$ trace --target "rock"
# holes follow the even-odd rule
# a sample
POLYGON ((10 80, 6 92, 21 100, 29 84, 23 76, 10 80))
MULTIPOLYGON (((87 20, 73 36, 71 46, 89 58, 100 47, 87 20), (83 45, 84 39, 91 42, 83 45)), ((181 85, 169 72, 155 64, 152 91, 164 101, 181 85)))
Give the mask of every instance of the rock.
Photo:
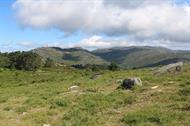
POLYGON ((117 81, 116 79, 116 83, 122 83, 124 81, 122 79, 118 79, 117 81))
POLYGON ((71 91, 75 91, 79 90, 79 86, 74 85, 74 86, 69 87, 68 90, 71 91))
POLYGON ((22 115, 26 115, 28 113, 24 112, 23 111, 22 115))
POLYGON ((177 62, 179 63, 175 63, 164 66, 160 68, 154 72, 155 75, 159 75, 165 73, 172 73, 181 72, 182 71, 183 63, 184 62, 177 62))
POLYGON ((43 126, 50 126, 50 124, 43 124, 43 126))
POLYGON ((161 88, 160 90, 157 91, 162 92, 161 88))
POLYGON ((168 84, 174 84, 174 81, 169 81, 168 84))
POLYGON ((101 77, 101 73, 97 73, 93 75, 89 78, 92 79, 93 79, 93 80, 98 78, 101 77))
POLYGON ((142 86, 142 82, 140 78, 129 78, 131 79, 127 79, 123 80, 123 82, 121 86, 121 88, 126 89, 130 89, 135 86, 137 85, 138 86, 142 86))
POLYGON ((159 86, 155 86, 151 87, 151 89, 157 89, 158 87, 159 86))

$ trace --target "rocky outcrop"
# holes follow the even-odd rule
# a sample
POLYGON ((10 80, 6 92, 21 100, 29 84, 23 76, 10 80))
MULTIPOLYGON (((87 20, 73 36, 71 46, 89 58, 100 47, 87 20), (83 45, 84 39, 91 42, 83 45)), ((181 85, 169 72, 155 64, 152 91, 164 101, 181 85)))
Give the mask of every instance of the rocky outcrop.
POLYGON ((153 73, 156 75, 158 75, 166 73, 174 73, 181 72, 183 67, 183 62, 177 62, 179 63, 175 63, 164 66, 160 68, 153 73))

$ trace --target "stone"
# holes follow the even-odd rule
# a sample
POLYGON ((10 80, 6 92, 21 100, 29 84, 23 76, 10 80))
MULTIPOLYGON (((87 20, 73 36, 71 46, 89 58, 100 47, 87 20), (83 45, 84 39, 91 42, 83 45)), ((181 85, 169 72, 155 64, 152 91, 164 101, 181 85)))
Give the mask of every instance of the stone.
POLYGON ((121 87, 121 88, 126 89, 130 89, 134 87, 135 86, 142 86, 142 82, 140 78, 131 78, 127 79, 124 79, 122 84, 121 87))
POLYGON ((153 73, 156 75, 158 75, 166 73, 174 73, 181 72, 182 71, 183 63, 184 62, 177 62, 179 63, 175 63, 164 66, 160 68, 153 73))
POLYGON ((157 89, 158 87, 159 86, 155 86, 151 87, 151 89, 157 89))
POLYGON ((70 87, 67 89, 70 91, 75 91, 79 90, 79 86, 75 85, 70 87))
POLYGON ((116 79, 116 83, 122 83, 124 81, 122 79, 118 79, 117 81, 116 79))
POLYGON ((26 115, 27 113, 28 112, 23 112, 22 115, 26 115))
POLYGON ((50 126, 50 124, 43 124, 43 126, 50 126))
POLYGON ((174 84, 174 81, 169 81, 168 84, 174 84))

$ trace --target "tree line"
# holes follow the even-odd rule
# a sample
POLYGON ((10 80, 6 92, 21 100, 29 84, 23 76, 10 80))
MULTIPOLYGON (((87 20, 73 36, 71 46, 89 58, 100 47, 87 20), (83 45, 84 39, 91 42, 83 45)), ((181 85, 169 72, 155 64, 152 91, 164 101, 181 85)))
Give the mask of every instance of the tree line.
MULTIPOLYGON (((0 53, 0 68, 5 68, 21 70, 32 71, 34 71, 42 67, 46 67, 48 68, 56 66, 55 64, 56 64, 52 59, 48 58, 45 60, 43 60, 43 58, 37 54, 31 51, 25 52, 24 50, 23 52, 17 51, 18 52, 4 53, 0 53)), ((77 68, 82 69, 91 69, 93 71, 98 71, 103 69, 105 70, 107 69, 113 71, 118 70, 119 67, 114 63, 110 63, 110 65, 84 65, 76 64, 78 65, 73 65, 71 66, 77 68)))
POLYGON ((41 57, 37 54, 30 51, 28 52, 26 52, 22 51, 24 52, 16 51, 18 52, 4 53, 0 53, 0 67, 5 68, 7 68, 21 70, 34 71, 38 69, 43 66, 46 67, 50 67, 55 64, 54 63, 53 60, 49 59, 49 58, 45 61, 42 60, 42 57, 41 57))

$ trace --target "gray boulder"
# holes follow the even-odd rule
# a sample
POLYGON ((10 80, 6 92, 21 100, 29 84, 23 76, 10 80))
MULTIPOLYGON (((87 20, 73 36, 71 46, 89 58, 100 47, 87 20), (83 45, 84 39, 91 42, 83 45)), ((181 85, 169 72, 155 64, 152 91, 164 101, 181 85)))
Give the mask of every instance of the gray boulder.
POLYGON ((142 86, 142 82, 140 78, 131 78, 129 79, 124 79, 122 84, 121 87, 123 89, 130 89, 137 85, 138 86, 142 86))
POLYGON ((156 75, 158 75, 166 73, 174 73, 181 72, 183 67, 183 62, 177 62, 179 63, 175 63, 164 66, 160 68, 153 73, 156 75))

